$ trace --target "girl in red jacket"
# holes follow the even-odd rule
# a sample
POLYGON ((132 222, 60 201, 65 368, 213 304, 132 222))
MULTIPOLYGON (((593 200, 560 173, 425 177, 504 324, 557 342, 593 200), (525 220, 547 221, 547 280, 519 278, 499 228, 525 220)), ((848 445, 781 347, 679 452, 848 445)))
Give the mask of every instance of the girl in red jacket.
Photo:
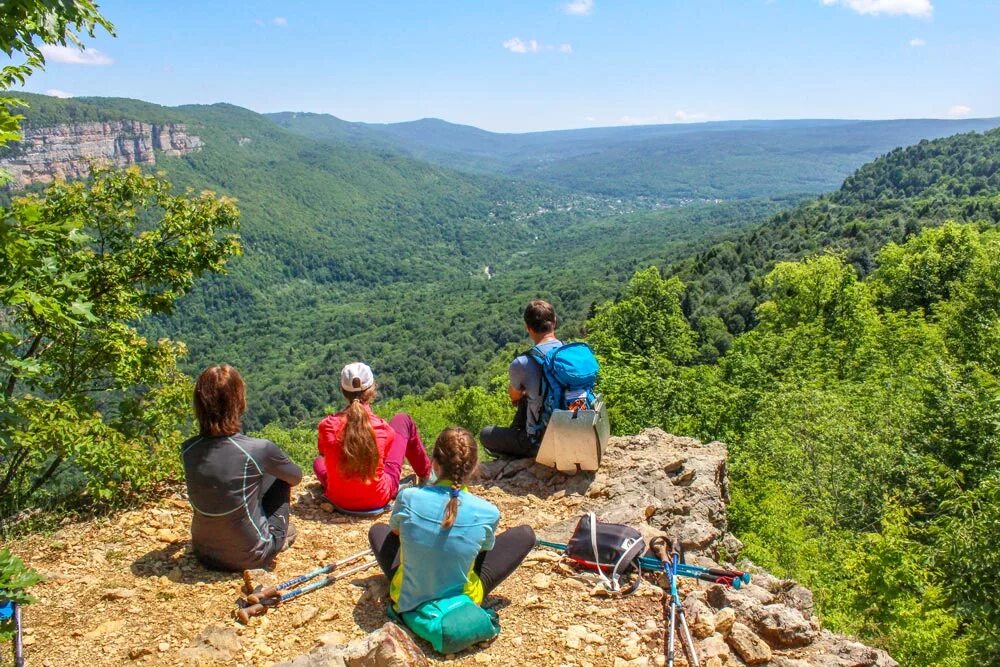
POLYGON ((324 487, 326 498, 338 508, 349 511, 368 511, 386 507, 397 494, 404 456, 422 481, 431 475, 431 464, 414 422, 408 414, 398 413, 388 422, 373 413, 370 406, 377 389, 372 371, 365 363, 355 362, 344 367, 341 372, 341 389, 348 404, 344 409, 323 419, 318 425, 318 447, 320 455, 314 462, 314 471, 324 487))

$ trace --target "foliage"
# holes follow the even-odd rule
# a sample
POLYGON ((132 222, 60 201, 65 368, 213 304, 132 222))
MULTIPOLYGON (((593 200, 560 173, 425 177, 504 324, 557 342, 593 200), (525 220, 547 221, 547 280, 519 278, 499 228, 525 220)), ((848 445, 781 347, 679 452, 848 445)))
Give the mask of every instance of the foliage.
MULTIPOLYGON (((994 361, 1000 292, 995 276, 1000 263, 1000 233, 949 223, 925 230, 902 245, 890 244, 875 257, 878 268, 862 281, 842 256, 828 253, 777 265, 761 282, 770 298, 756 309, 757 327, 735 338, 727 353, 713 366, 680 366, 655 350, 641 357, 617 331, 638 331, 676 315, 681 296, 617 308, 635 298, 628 287, 619 303, 602 306, 588 323, 606 361, 601 378, 617 429, 685 425, 690 433, 729 442, 733 500, 731 519, 747 547, 745 555, 765 566, 813 587, 828 625, 889 648, 901 663, 917 665, 987 665, 995 656, 997 583, 991 579, 998 522, 993 506, 1000 463, 1000 368, 994 361), (688 372, 699 381, 681 383, 688 372)), ((660 276, 649 271, 636 274, 632 282, 640 285, 660 276)))
POLYGON ((50 500, 84 489, 93 498, 105 502, 132 494, 176 468, 176 457, 166 453, 179 439, 179 427, 187 417, 190 381, 176 367, 185 346, 166 339, 151 342, 137 332, 133 324, 152 313, 166 313, 202 273, 222 270, 227 258, 240 250, 235 236, 217 234, 237 226, 238 212, 232 201, 209 194, 176 196, 164 180, 131 169, 121 172, 97 171, 91 184, 55 184, 43 194, 18 198, 3 212, 0 227, 0 301, 3 305, 3 326, 0 332, 0 376, 3 380, 0 414, 0 514, 5 520, 43 494, 50 500))
MULTIPOLYGON (((32 586, 42 581, 42 577, 28 567, 16 556, 7 549, 0 549, 0 600, 8 600, 18 605, 27 605, 36 601, 26 590, 32 586)), ((12 638, 14 629, 13 619, 0 623, 0 641, 8 641, 12 638)))
POLYGON ((996 620, 1000 614, 1000 588, 995 573, 1000 571, 1000 549, 996 548, 1000 540, 1000 475, 995 471, 975 489, 956 496, 942 504, 942 516, 931 524, 936 548, 935 565, 941 569, 943 576, 943 586, 959 616, 967 625, 973 653, 981 657, 983 664, 996 664, 1000 659, 1000 625, 996 620))
MULTIPOLYGON (((6 64, 0 70, 0 91, 6 91, 17 85, 23 85, 32 72, 43 67, 46 61, 39 45, 82 46, 78 35, 85 34, 93 37, 97 28, 102 28, 114 35, 114 29, 110 22, 99 13, 96 4, 90 0, 63 0, 56 2, 41 0, 13 0, 0 4, 0 50, 11 60, 23 55, 24 62, 6 64)), ((23 105, 16 98, 0 97, 0 146, 19 137, 19 123, 21 116, 16 115, 13 109, 23 105)))
MULTIPOLYGON (((780 261, 800 260, 824 250, 834 250, 847 259, 862 278, 876 267, 875 255, 889 242, 902 243, 927 226, 939 226, 948 220, 992 224, 1000 223, 1000 129, 983 133, 959 135, 897 150, 857 171, 837 192, 814 199, 776 215, 761 226, 745 229, 675 265, 669 269, 687 284, 683 312, 696 324, 703 339, 708 333, 700 324, 721 317, 732 335, 749 330, 758 324, 756 307, 770 295, 763 279, 780 261), (910 178, 913 171, 920 171, 919 177, 910 178)), ((905 289, 920 289, 916 283, 905 289)), ((716 341, 726 341, 715 333, 716 341)))
POLYGON ((607 353, 614 351, 626 355, 661 357, 676 363, 689 363, 695 356, 694 336, 680 308, 680 297, 683 292, 683 284, 676 277, 664 281, 655 266, 635 273, 619 299, 600 308, 589 324, 593 331, 590 340, 595 349, 607 353))

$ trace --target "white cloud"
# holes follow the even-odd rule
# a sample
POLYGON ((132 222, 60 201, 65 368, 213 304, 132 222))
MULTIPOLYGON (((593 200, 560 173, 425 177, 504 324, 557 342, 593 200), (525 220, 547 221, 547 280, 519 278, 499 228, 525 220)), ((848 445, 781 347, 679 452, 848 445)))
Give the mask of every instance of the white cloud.
POLYGON ((109 65, 114 62, 112 58, 97 49, 89 49, 83 50, 73 47, 43 44, 39 48, 47 61, 67 64, 86 65, 109 65))
POLYGON ((568 43, 564 43, 557 45, 543 44, 534 39, 527 40, 523 40, 518 37, 513 37, 501 43, 504 49, 516 54, 536 54, 542 52, 556 52, 567 55, 574 53, 572 45, 568 43))
POLYGON ((960 118, 969 116, 973 110, 969 107, 965 105, 955 105, 950 107, 948 111, 948 116, 954 118, 960 118))
POLYGON ((565 12, 572 15, 589 15, 592 13, 594 6, 594 0, 573 0, 564 5, 565 12))
POLYGON ((918 48, 926 46, 927 42, 921 38, 914 38, 909 41, 909 46, 914 48, 918 48))
POLYGON ((682 110, 678 110, 673 115, 674 120, 681 122, 694 122, 710 120, 715 118, 709 114, 702 112, 690 112, 682 110))
POLYGON ((287 27, 288 23, 286 17, 277 16, 272 19, 272 23, 276 26, 281 27, 287 27))
POLYGON ((533 39, 524 41, 517 37, 514 37, 503 42, 502 46, 513 53, 521 54, 532 53, 538 53, 541 47, 537 41, 533 39))
POLYGON ((59 98, 65 99, 74 97, 75 96, 71 93, 57 89, 49 89, 45 91, 46 95, 54 97, 59 98))
POLYGON ((644 125, 656 123, 660 120, 656 115, 650 116, 640 116, 638 117, 627 115, 620 117, 619 122, 626 125, 644 125))
POLYGON ((894 15, 906 15, 915 17, 930 18, 933 13, 932 0, 820 0, 824 6, 842 5, 862 15, 877 15, 881 14, 894 15))

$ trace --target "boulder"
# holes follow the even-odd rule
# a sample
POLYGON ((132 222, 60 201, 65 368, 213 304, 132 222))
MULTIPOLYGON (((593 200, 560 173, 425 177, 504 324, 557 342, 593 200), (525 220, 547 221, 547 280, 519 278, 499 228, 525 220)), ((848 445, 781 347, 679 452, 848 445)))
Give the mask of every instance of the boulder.
POLYGON ((778 604, 764 605, 758 611, 755 627, 759 634, 771 645, 777 648, 791 648, 804 646, 812 642, 817 637, 817 632, 797 609, 778 604))
POLYGON ((393 623, 386 623, 383 627, 367 636, 344 645, 334 646, 326 645, 318 647, 287 662, 281 663, 275 667, 425 667, 429 664, 426 658, 407 633, 393 623))
POLYGON ((767 664, 772 658, 772 652, 767 643, 742 623, 737 622, 733 624, 729 634, 725 639, 734 652, 749 666, 767 664))
POLYGON ((683 604, 688 625, 691 632, 694 637, 699 639, 708 637, 715 633, 716 628, 715 623, 715 616, 711 609, 703 602, 692 596, 689 596, 684 599, 683 604))

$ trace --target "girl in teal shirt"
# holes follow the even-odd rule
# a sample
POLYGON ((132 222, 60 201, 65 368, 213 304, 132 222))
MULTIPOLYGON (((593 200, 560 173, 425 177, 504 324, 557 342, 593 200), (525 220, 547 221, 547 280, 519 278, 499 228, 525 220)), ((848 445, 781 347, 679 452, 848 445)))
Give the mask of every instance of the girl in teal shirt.
POLYGON ((478 453, 475 438, 464 428, 449 427, 437 437, 432 456, 433 469, 439 481, 431 486, 407 488, 398 494, 388 524, 374 524, 369 531, 369 541, 381 568, 390 581, 390 595, 397 613, 411 611, 425 602, 467 593, 477 604, 515 570, 535 545, 535 535, 529 526, 521 525, 496 535, 500 512, 494 505, 470 493, 466 485, 474 476, 478 466, 478 453))

